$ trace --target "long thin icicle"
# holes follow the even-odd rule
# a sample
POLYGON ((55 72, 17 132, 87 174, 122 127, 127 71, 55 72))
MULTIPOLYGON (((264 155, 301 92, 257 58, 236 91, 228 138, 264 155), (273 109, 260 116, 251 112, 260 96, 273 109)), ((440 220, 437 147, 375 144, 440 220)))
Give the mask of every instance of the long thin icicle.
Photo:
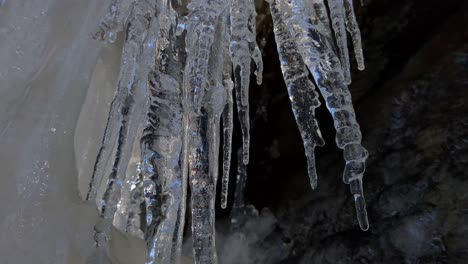
POLYGON ((231 11, 231 39, 230 48, 231 58, 233 65, 236 94, 236 99, 243 138, 243 160, 244 164, 248 164, 249 160, 250 132, 249 105, 249 97, 250 75, 251 73, 250 68, 251 62, 253 59, 257 67, 255 73, 257 77, 257 84, 261 84, 262 80, 263 64, 260 51, 256 43, 256 16, 254 0, 232 0, 231 11))
POLYGON ((232 80, 231 82, 225 83, 227 98, 226 97, 227 102, 222 116, 223 124, 223 172, 222 179, 221 202, 221 208, 225 209, 227 208, 228 194, 231 161, 232 149, 233 122, 233 99, 232 95, 233 89, 233 85, 232 80))
POLYGON ((320 102, 318 98, 318 94, 315 90, 315 85, 308 79, 308 72, 304 63, 300 55, 297 50, 297 46, 281 18, 279 10, 276 4, 272 3, 270 8, 273 19, 276 42, 283 75, 288 91, 293 110, 302 138, 308 165, 308 172, 312 189, 317 188, 317 175, 315 165, 315 157, 314 152, 315 146, 323 146, 324 142, 315 117, 315 108, 320 107, 320 102))
POLYGON ((225 89, 226 99, 226 104, 224 108, 222 116, 223 128, 223 171, 222 178, 221 201, 221 208, 226 209, 228 200, 230 168, 231 164, 232 148, 233 124, 233 105, 234 107, 233 97, 232 93, 233 93, 234 84, 232 80, 232 66, 229 55, 229 50, 230 36, 227 31, 225 35, 226 40, 223 46, 224 61, 223 76, 223 85, 225 89))
MULTIPOLYGON (((232 81, 226 79, 230 77, 229 71, 230 67, 230 64, 229 56, 226 56, 227 48, 228 30, 227 26, 228 20, 228 10, 225 10, 221 16, 217 25, 215 38, 216 40, 215 45, 213 45, 213 53, 218 54, 217 56, 214 56, 210 62, 210 86, 207 106, 210 120, 210 133, 209 138, 210 148, 210 172, 215 180, 218 179, 219 159, 220 137, 220 122, 223 111, 228 104, 226 103, 229 91, 232 93, 232 81)), ((224 140, 232 140, 232 133, 231 135, 231 139, 228 138, 224 140)))

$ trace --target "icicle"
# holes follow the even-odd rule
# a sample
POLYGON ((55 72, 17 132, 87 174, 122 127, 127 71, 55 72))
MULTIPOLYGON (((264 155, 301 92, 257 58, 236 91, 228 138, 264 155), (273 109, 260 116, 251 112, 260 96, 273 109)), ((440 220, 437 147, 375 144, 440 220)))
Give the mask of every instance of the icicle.
MULTIPOLYGON (((101 235, 109 230, 111 223, 119 230, 145 239, 147 244, 147 263, 178 263, 181 251, 188 185, 191 189, 193 247, 196 263, 217 263, 215 243, 215 203, 220 141, 220 120, 222 115, 224 139, 221 207, 226 209, 232 147, 233 119, 233 103, 232 93, 234 88, 243 138, 242 150, 238 153, 237 183, 232 214, 232 227, 245 211, 244 196, 250 142, 249 105, 249 93, 251 62, 255 61, 257 82, 261 84, 263 67, 260 50, 256 44, 255 5, 253 0, 194 0, 190 1, 148 0, 112 0, 111 8, 95 37, 113 43, 118 31, 126 30, 118 87, 111 108, 102 146, 97 158, 88 197, 96 199, 102 217, 95 227, 97 240, 108 239, 101 235), (172 10, 172 2, 177 5, 177 10, 172 10), (140 221, 140 215, 145 217, 145 221, 140 221)), ((354 198, 360 227, 366 231, 368 224, 362 185, 362 179, 368 154, 361 144, 361 135, 352 104, 350 93, 346 84, 350 82, 348 50, 346 43, 346 29, 350 32, 359 68, 364 69, 360 35, 351 0, 328 0, 330 18, 325 0, 270 0, 274 29, 282 70, 294 113, 303 141, 308 164, 308 171, 312 188, 317 187, 317 176, 315 168, 314 147, 324 145, 314 114, 320 104, 314 85, 308 77, 309 69, 334 119, 337 146, 344 150, 345 168, 342 180, 349 185, 354 198)))
POLYGON ((233 65, 235 83, 236 99, 243 138, 243 162, 248 165, 249 159, 250 133, 249 104, 248 100, 250 80, 250 65, 252 59, 256 64, 256 69, 257 83, 260 84, 262 80, 263 64, 260 51, 256 43, 256 31, 255 22, 256 16, 254 0, 233 0, 230 11, 231 15, 231 33, 230 52, 233 65))
MULTIPOLYGON (((126 72, 132 72, 135 65, 131 60, 135 60, 136 54, 131 54, 128 50, 122 54, 119 81, 115 97, 112 102, 111 107, 104 134, 102 145, 98 153, 86 200, 92 199, 96 194, 96 188, 100 183, 104 174, 110 174, 109 170, 112 166, 112 160, 111 156, 115 156, 118 131, 115 127, 120 123, 121 118, 120 109, 124 103, 125 97, 125 89, 129 89, 130 82, 134 78, 126 72)), ((101 23, 99 30, 94 34, 93 38, 109 43, 113 43, 117 37, 117 33, 123 30, 124 17, 128 16, 131 11, 129 10, 133 0, 112 0, 108 13, 101 23)), ((98 203, 99 208, 102 206, 98 203)))
MULTIPOLYGON (((129 211, 134 211, 127 201, 124 205, 121 201, 122 188, 131 188, 136 174, 136 165, 138 161, 131 157, 134 152, 135 142, 144 120, 144 110, 147 103, 146 82, 148 73, 154 63, 154 57, 150 55, 157 40, 153 33, 148 34, 149 30, 157 30, 158 26, 157 21, 151 19, 155 12, 155 6, 151 6, 144 2, 140 2, 133 6, 128 22, 127 33, 122 55, 122 63, 116 95, 112 103, 110 115, 107 124, 102 146, 98 156, 88 195, 88 198, 93 197, 96 175, 100 181, 108 182, 101 185, 98 191, 97 201, 100 205, 102 218, 96 226, 96 237, 99 244, 100 237, 108 231, 110 222, 114 222, 115 226, 126 233, 128 222, 136 222, 128 218, 129 211), (129 171, 129 166, 133 161, 133 171, 129 171)), ((131 190, 125 190, 124 194, 128 194, 131 190)), ((107 235, 103 238, 107 240, 107 235)))
POLYGON ((315 108, 320 107, 320 102, 318 98, 318 94, 315 90, 315 85, 308 79, 308 72, 304 63, 300 55, 297 51, 297 47, 293 39, 286 28, 286 24, 282 21, 281 16, 276 4, 272 3, 270 7, 273 20, 276 43, 284 79, 287 87, 293 110, 303 141, 308 164, 308 172, 312 189, 315 189, 317 185, 317 175, 315 165, 314 150, 315 146, 323 146, 324 142, 315 117, 315 108))
POLYGON ((358 69, 362 71, 365 67, 363 52, 362 48, 361 35, 354 11, 353 4, 353 0, 344 0, 344 5, 346 13, 346 27, 351 37, 354 49, 355 57, 358 65, 358 69))
MULTIPOLYGON (((173 244, 176 250, 173 252, 175 259, 170 263, 180 263, 180 258, 182 250, 182 246, 185 222, 186 208, 187 201, 188 183, 188 175, 187 171, 188 159, 188 145, 186 149, 184 135, 185 137, 184 124, 184 115, 182 115, 182 122, 181 126, 182 130, 182 152, 178 159, 179 164, 180 168, 181 193, 179 206, 177 210, 177 217, 175 225, 175 236, 173 239, 173 244), (186 151, 187 153, 183 152, 186 151)), ((174 50, 174 56, 178 62, 177 71, 177 75, 183 78, 183 66, 186 62, 185 41, 179 36, 176 35, 174 42, 176 48, 174 50)), ((176 26, 171 29, 173 34, 175 34, 176 26)), ((182 94, 183 90, 182 87, 179 89, 182 94)), ((183 108, 183 102, 179 105, 183 108)), ((179 83, 183 84, 182 78, 179 83)), ((172 71, 174 69, 167 69, 172 71)))
POLYGON ((350 84, 351 82, 350 70, 349 55, 347 43, 347 39, 345 23, 345 10, 343 4, 343 0, 328 0, 328 2, 332 24, 333 29, 337 43, 336 43, 338 48, 341 67, 343 74, 345 84, 350 84))
POLYGON ((242 160, 239 160, 239 162, 243 162, 245 164, 249 164, 249 157, 250 135, 250 123, 249 110, 249 106, 243 106, 241 102, 241 86, 240 73, 239 75, 240 68, 237 68, 234 72, 234 84, 236 100, 238 115, 242 132, 242 145, 243 155, 242 160))
POLYGON ((159 16, 160 23, 167 22, 160 32, 161 39, 158 54, 157 71, 153 72, 150 78, 152 103, 148 113, 149 121, 145 136, 142 140, 142 145, 146 151, 142 154, 151 164, 148 168, 149 173, 143 177, 148 186, 147 213, 147 264, 164 263, 179 263, 183 234, 183 229, 185 217, 186 191, 186 177, 183 173, 185 165, 182 158, 184 146, 183 133, 182 76, 182 72, 185 61, 183 39, 174 35, 175 26, 172 22, 173 15, 171 10, 167 10, 159 16))
MULTIPOLYGON (((357 160, 364 167, 364 161, 368 155, 363 154, 365 150, 361 145, 362 136, 356 119, 351 99, 351 95, 345 83, 344 74, 339 60, 333 50, 333 45, 329 42, 330 38, 326 34, 327 32, 321 24, 313 21, 309 18, 311 14, 304 14, 305 7, 302 0, 292 0, 291 5, 282 0, 277 0, 278 6, 283 18, 287 23, 290 31, 295 38, 303 59, 306 65, 312 73, 329 110, 333 117, 336 131, 336 142, 338 147, 348 152, 348 145, 359 145, 361 151, 349 151, 360 157, 352 157, 347 154, 345 160, 351 164, 355 164, 357 160)), ((352 165, 348 165, 343 178, 349 178, 351 190, 355 198, 357 216, 361 229, 368 230, 368 224, 362 185, 362 174, 365 169, 357 170, 352 170, 354 174, 348 177, 352 165)))
MULTIPOLYGON (((226 97, 227 102, 223 114, 223 152, 223 174, 222 179, 221 202, 221 208, 227 208, 228 190, 230 171, 232 148, 233 121, 233 99, 232 95, 233 91, 233 84, 231 80, 225 78, 224 87, 225 85, 227 99, 226 97)), ((231 73, 229 68, 228 73, 230 78, 231 73)))
POLYGON ((210 81, 209 85, 202 109, 202 115, 195 117, 193 132, 189 162, 190 174, 190 183, 192 198, 192 222, 193 244, 195 259, 195 263, 217 263, 217 258, 215 244, 215 209, 216 185, 218 174, 219 141, 220 125, 220 119, 225 103, 225 89, 223 85, 224 47, 223 39, 226 40, 226 31, 227 15, 222 15, 215 28, 213 52, 217 56, 211 56, 209 63, 210 81))
MULTIPOLYGON (((226 93, 228 89, 233 87, 223 87, 226 83, 227 73, 224 67, 227 67, 226 63, 230 63, 229 57, 225 56, 226 46, 228 35, 227 22, 228 24, 228 9, 221 16, 216 28, 215 43, 213 46, 213 52, 215 54, 210 62, 210 84, 209 95, 206 108, 207 108, 210 120, 210 170, 214 179, 218 179, 219 151, 220 144, 219 140, 220 126, 220 119, 226 104, 226 93)), ((228 81, 227 86, 231 85, 228 81)))
POLYGON ((250 63, 253 59, 257 67, 255 74, 257 77, 257 83, 261 84, 262 80, 263 64, 261 57, 261 53, 256 43, 256 14, 254 1, 250 0, 232 0, 231 11, 231 38, 230 51, 234 69, 238 67, 240 68, 239 72, 241 81, 241 101, 243 106, 248 105, 249 86, 250 78, 250 63))
MULTIPOLYGON (((223 68, 223 85, 225 90, 226 102, 222 115, 223 125, 223 173, 222 178, 221 201, 221 208, 225 209, 227 208, 228 190, 231 163, 232 147, 233 123, 233 92, 234 84, 232 80, 232 64, 230 60, 229 47, 230 40, 231 36, 228 28, 225 28, 225 38, 223 48, 224 63, 223 68)), ((228 16, 225 16, 227 24, 226 27, 230 26, 229 23, 228 16)))
POLYGON ((184 74, 184 112, 185 136, 184 143, 188 151, 188 156, 184 155, 188 160, 188 172, 191 191, 192 209, 192 226, 194 254, 196 263, 217 263, 215 244, 214 218, 215 192, 217 176, 217 165, 219 150, 219 125, 221 113, 224 106, 224 89, 222 85, 223 77, 223 55, 222 40, 226 39, 224 35, 225 19, 220 23, 220 17, 227 6, 223 0, 209 2, 201 1, 192 1, 188 6, 190 11, 185 28, 187 32, 186 40, 187 64, 184 74), (215 56, 210 55, 214 51, 215 56))
MULTIPOLYGON (((159 28, 159 23, 157 19, 153 17, 147 30, 145 39, 140 48, 141 52, 138 56, 137 63, 138 66, 135 73, 135 79, 130 92, 135 99, 131 108, 134 112, 130 113, 134 118, 129 119, 127 125, 129 129, 126 140, 125 146, 120 157, 119 167, 117 171, 127 176, 123 182, 121 197, 118 203, 118 209, 115 214, 113 223, 115 227, 123 232, 129 233, 137 236, 143 238, 143 234, 140 227, 140 221, 139 217, 140 213, 140 191, 137 187, 140 183, 139 176, 137 170, 138 166, 141 162, 140 140, 142 137, 146 116, 146 110, 149 106, 148 93, 148 74, 152 70, 155 63, 155 48, 156 50, 159 28)), ((142 16, 150 14, 155 11, 155 6, 149 6, 141 2, 134 5, 135 11, 139 13, 130 19, 128 23, 137 24, 136 20, 140 21, 142 16), (151 12, 144 10, 154 10, 151 12)), ((131 37, 130 30, 127 39, 131 40, 135 35, 131 37)))
POLYGON ((147 183, 150 200, 147 204, 147 241, 148 245, 147 256, 147 263, 174 263, 178 256, 179 247, 178 234, 178 224, 181 220, 179 216, 182 203, 185 203, 185 196, 180 160, 182 145, 182 112, 180 82, 172 76, 161 71, 158 75, 152 90, 153 98, 150 115, 151 120, 147 130, 147 135, 143 142, 149 150, 145 155, 152 165, 148 171, 152 172, 143 180, 147 183))
POLYGON ((188 55, 186 69, 185 68, 184 86, 191 89, 187 95, 191 99, 185 102, 188 108, 192 109, 197 115, 201 115, 200 111, 205 91, 208 87, 208 65, 212 46, 214 41, 215 27, 216 21, 223 10, 226 8, 227 4, 221 0, 206 1, 202 0, 193 0, 187 5, 190 12, 187 18, 186 31, 187 29, 186 46, 188 55))

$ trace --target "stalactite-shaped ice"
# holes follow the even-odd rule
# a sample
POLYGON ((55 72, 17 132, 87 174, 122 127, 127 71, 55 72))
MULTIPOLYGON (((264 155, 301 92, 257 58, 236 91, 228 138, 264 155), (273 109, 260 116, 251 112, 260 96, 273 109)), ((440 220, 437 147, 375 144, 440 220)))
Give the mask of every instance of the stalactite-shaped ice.
POLYGON ((192 1, 188 6, 190 11, 186 25, 187 33, 186 39, 187 61, 184 76, 184 84, 185 136, 184 144, 188 147, 188 173, 191 192, 193 246, 196 263, 217 263, 215 244, 214 216, 216 194, 215 190, 218 172, 219 138, 219 125, 221 114, 225 104, 223 80, 224 53, 223 40, 225 40, 226 26, 225 10, 229 3, 222 1, 192 1))
POLYGON ((276 42, 282 71, 289 95, 292 107, 302 138, 308 165, 308 173, 310 178, 310 182, 313 189, 317 188, 317 175, 315 165, 315 159, 314 150, 315 146, 323 146, 324 142, 315 117, 315 108, 320 107, 320 102, 318 98, 318 94, 315 90, 315 85, 308 79, 308 72, 304 63, 300 55, 297 50, 297 46, 281 17, 280 12, 276 4, 273 2, 270 6, 273 19, 276 42))
POLYGON ((230 23, 231 29, 230 53, 233 66, 236 94, 236 99, 243 138, 243 157, 242 161, 247 165, 249 161, 250 131, 249 106, 248 100, 250 81, 250 67, 252 59, 255 63, 256 67, 257 84, 261 84, 262 80, 263 64, 260 51, 256 43, 256 14, 254 0, 232 0, 231 11, 230 9, 231 19, 230 23))
POLYGON ((147 136, 142 142, 145 146, 145 159, 153 165, 146 167, 148 175, 144 175, 145 197, 147 197, 146 210, 147 215, 146 230, 148 247, 147 252, 147 263, 174 263, 180 252, 181 239, 179 235, 180 221, 180 209, 185 201, 185 196, 180 160, 182 145, 182 113, 180 87, 180 82, 171 75, 160 72, 156 78, 152 90, 153 98, 150 115, 151 124, 147 127, 147 136))
MULTIPOLYGON (((136 54, 127 54, 131 52, 127 50, 126 54, 122 53, 121 66, 119 77, 119 83, 116 94, 112 103, 110 112, 104 134, 102 147, 99 151, 93 173, 86 199, 88 200, 94 197, 96 192, 96 187, 98 187, 105 170, 110 167, 108 163, 112 162, 110 159, 111 152, 115 152, 114 144, 116 141, 118 131, 112 126, 118 124, 121 118, 119 112, 121 106, 124 100, 124 90, 129 88, 129 83, 132 78, 131 76, 129 77, 127 72, 132 72, 131 69, 135 67, 131 60, 136 60, 136 54), (126 82, 127 87, 124 86, 126 82)), ((99 30, 95 33, 94 38, 111 43, 115 41, 118 32, 121 32, 123 29, 124 17, 128 16, 130 12, 131 1, 112 0, 107 14, 101 23, 99 30)))
POLYGON ((191 87, 187 94, 191 100, 186 100, 187 109, 192 109, 197 115, 201 115, 200 111, 202 104, 205 91, 208 89, 208 65, 214 38, 216 21, 221 13, 227 6, 229 2, 218 0, 207 1, 203 0, 193 0, 187 6, 190 11, 186 20, 187 21, 186 28, 187 32, 186 41, 186 48, 188 54, 184 80, 184 87, 191 87))
MULTIPOLYGON (((148 98, 149 91, 148 84, 148 76, 151 70, 153 70, 155 59, 155 48, 158 43, 158 35, 160 27, 160 23, 157 18, 153 16, 145 35, 145 39, 141 45, 141 53, 138 59, 138 67, 135 73, 135 80, 132 85, 133 89, 130 93, 136 100, 130 109, 134 109, 132 114, 135 118, 128 121, 129 132, 126 137, 126 148, 120 156, 120 168, 116 171, 125 175, 125 179, 122 183, 122 187, 121 196, 117 206, 117 211, 114 216, 114 220, 113 224, 121 231, 142 237, 143 235, 140 225, 141 221, 139 217, 141 212, 140 207, 143 198, 140 186, 141 157, 140 140, 143 136, 146 116, 146 111, 149 106, 150 102, 148 98)), ((142 17, 147 17, 155 11, 157 7, 148 5, 142 1, 135 4, 134 8, 139 14, 131 17, 128 22, 130 24, 137 24, 142 17)), ((130 30, 126 39, 131 39, 130 30)))
MULTIPOLYGON (((182 160, 183 138, 182 73, 185 61, 184 44, 183 38, 174 34, 175 26, 170 24, 160 32, 160 44, 157 59, 157 69, 150 74, 151 96, 151 105, 148 112, 149 122, 145 130, 145 136, 142 140, 143 160, 150 165, 145 167, 147 174, 143 178, 147 200, 146 204, 147 224, 146 236, 147 244, 147 263, 177 263, 180 254, 185 216, 186 190, 186 178, 182 173, 184 165, 182 160)), ((172 10, 167 10, 159 16, 160 21, 170 19, 172 10)))
POLYGON ((365 230, 369 227, 362 185, 362 178, 365 166, 365 160, 367 157, 367 152, 361 144, 362 136, 355 115, 351 99, 351 95, 346 84, 345 75, 343 71, 342 65, 335 52, 333 43, 330 43, 330 38, 327 34, 326 26, 322 24, 321 20, 311 18, 314 14, 312 10, 306 6, 302 0, 292 0, 290 3, 284 0, 271 1, 271 3, 276 3, 282 19, 286 22, 290 32, 294 37, 306 66, 310 70, 315 81, 320 91, 333 118, 336 131, 336 142, 338 147, 344 150, 347 164, 344 177, 345 182, 349 181, 352 193, 354 196, 356 208, 357 216, 361 229, 365 230))
MULTIPOLYGON (((108 239, 103 234, 109 229, 111 222, 119 231, 146 239, 147 248, 147 263, 177 263, 181 252, 188 186, 190 185, 193 244, 195 263, 217 263, 215 243, 215 203, 220 141, 220 120, 223 119, 223 169, 221 197, 221 207, 226 209, 232 147, 233 121, 233 88, 235 93, 243 140, 238 159, 237 183, 232 215, 233 222, 244 212, 244 194, 250 142, 249 104, 248 100, 252 60, 256 65, 257 84, 261 84, 263 67, 260 50, 256 44, 256 16, 254 0, 202 0, 182 1, 156 0, 113 0, 109 12, 95 38, 113 42, 118 31, 126 29, 118 87, 111 108, 101 149, 97 158, 88 197, 96 199, 102 218, 96 226, 97 240, 108 239)), ((314 85, 308 77, 310 71, 334 119, 337 146, 344 150, 345 168, 342 181, 350 185, 355 200, 359 222, 363 230, 368 228, 362 184, 367 152, 361 144, 361 134, 354 112, 347 84, 350 80, 348 51, 346 43, 346 29, 350 32, 359 68, 364 68, 359 30, 350 0, 270 0, 275 35, 283 74, 296 120, 303 140, 312 189, 318 185, 313 149, 324 144, 317 122, 314 117, 316 107, 320 105, 314 85)))
POLYGON ((155 5, 151 5, 144 1, 140 1, 132 6, 126 26, 126 39, 123 49, 121 61, 121 67, 116 95, 112 103, 110 115, 106 127, 103 143, 98 155, 88 197, 92 198, 96 191, 96 198, 100 208, 102 218, 96 226, 96 242, 106 239, 107 235, 101 236, 108 231, 110 223, 114 222, 115 226, 123 231, 127 231, 129 204, 121 204, 122 188, 131 188, 135 177, 138 160, 131 156, 135 153, 136 139, 141 133, 144 122, 146 105, 148 105, 147 92, 147 76, 154 63, 153 48, 156 44, 156 34, 158 27, 158 21, 154 18, 156 10, 155 5), (96 180, 100 181, 99 189, 95 190, 96 180), (128 172, 131 167, 133 171, 128 172))
MULTIPOLYGON (((233 108, 234 104, 232 95, 233 91, 234 85, 231 79, 232 73, 232 67, 231 63, 229 59, 229 52, 227 43, 230 41, 226 41, 224 48, 225 63, 224 64, 224 77, 223 84, 225 88, 226 96, 226 104, 222 115, 223 127, 223 172, 222 179, 221 202, 221 208, 225 209, 227 207, 228 191, 231 161, 232 149, 233 121, 233 108)), ((229 34, 226 34, 226 39, 229 40, 229 34)))
POLYGON ((226 38, 227 11, 220 15, 220 17, 216 25, 214 38, 216 41, 212 47, 212 51, 215 56, 211 56, 209 63, 210 75, 209 87, 203 103, 202 111, 203 115, 195 118, 196 129, 195 126, 192 131, 196 131, 191 138, 192 144, 189 161, 189 179, 192 197, 192 228, 195 263, 217 263, 217 257, 215 243, 215 209, 216 187, 218 175, 218 169, 220 120, 223 109, 225 105, 225 89, 223 85, 224 79, 224 41, 226 38))

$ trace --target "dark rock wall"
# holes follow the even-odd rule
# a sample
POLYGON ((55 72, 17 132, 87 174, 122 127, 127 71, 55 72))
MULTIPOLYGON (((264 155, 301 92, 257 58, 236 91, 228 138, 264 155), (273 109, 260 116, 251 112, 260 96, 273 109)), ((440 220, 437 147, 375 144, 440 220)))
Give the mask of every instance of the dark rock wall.
MULTIPOLYGON (((468 2, 461 0, 367 0, 362 8, 356 0, 355 7, 362 31, 367 69, 362 72, 354 71, 351 89, 359 122, 363 131, 363 144, 369 151, 368 168, 364 178, 371 228, 366 232, 360 231, 356 221, 352 197, 341 176, 344 165, 341 151, 335 147, 335 134, 330 116, 323 105, 317 114, 327 146, 317 149, 317 164, 319 176, 318 190, 310 190, 302 144, 296 127, 281 74, 267 6, 259 2, 259 41, 262 45, 265 65, 264 85, 251 88, 252 154, 249 166, 246 199, 258 209, 269 208, 276 221, 271 232, 250 245, 264 257, 252 259, 252 263, 468 263, 468 12, 468 2)), ((256 225, 262 225, 257 216, 256 225)), ((220 212, 221 218, 228 213, 220 212)))

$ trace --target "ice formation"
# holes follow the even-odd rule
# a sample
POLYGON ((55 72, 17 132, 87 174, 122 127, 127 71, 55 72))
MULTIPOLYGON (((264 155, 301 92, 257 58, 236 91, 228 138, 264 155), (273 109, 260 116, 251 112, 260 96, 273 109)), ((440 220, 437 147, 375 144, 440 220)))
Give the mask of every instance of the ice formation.
MULTIPOLYGON (((112 226, 123 232, 147 240, 147 263, 177 263, 180 256, 189 186, 194 255, 196 263, 217 263, 215 244, 215 203, 222 130, 223 146, 221 206, 226 209, 232 147, 234 97, 237 106, 243 141, 238 167, 238 182, 244 186, 246 167, 249 161, 249 92, 251 69, 254 64, 257 83, 261 84, 263 67, 260 50, 256 43, 255 0, 194 0, 190 1, 152 0, 113 0, 108 12, 94 38, 113 43, 122 30, 125 36, 117 90, 112 104, 100 150, 97 157, 87 198, 95 200, 102 216, 95 227, 97 245, 107 240, 112 226)), ((351 82, 346 31, 350 33, 359 70, 364 68, 364 63, 359 30, 353 10, 352 0, 269 0, 277 46, 283 74, 296 120, 303 140, 311 186, 317 188, 317 176, 313 149, 324 144, 314 113, 320 103, 315 89, 317 85, 333 118, 336 131, 336 144, 343 150, 346 163, 343 181, 350 186, 355 202, 358 221, 363 230, 368 230, 368 224, 362 182, 367 152, 361 144, 361 133, 356 119, 347 85, 351 82)), ((238 197, 235 206, 241 206, 243 199, 238 197)))

